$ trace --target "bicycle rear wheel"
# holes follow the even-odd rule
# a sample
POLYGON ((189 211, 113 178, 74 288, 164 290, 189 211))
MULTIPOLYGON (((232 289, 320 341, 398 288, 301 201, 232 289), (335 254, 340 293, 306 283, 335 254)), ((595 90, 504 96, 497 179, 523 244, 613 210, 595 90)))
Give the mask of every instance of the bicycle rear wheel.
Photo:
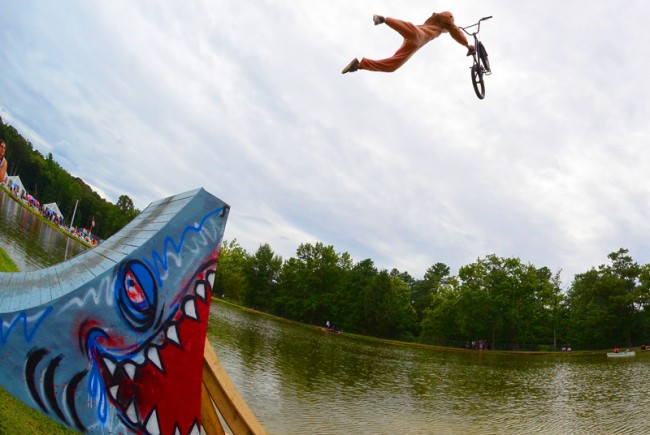
POLYGON ((483 99, 485 95, 485 86, 483 76, 484 71, 482 67, 478 64, 474 64, 471 69, 472 84, 476 94, 479 99, 483 99))

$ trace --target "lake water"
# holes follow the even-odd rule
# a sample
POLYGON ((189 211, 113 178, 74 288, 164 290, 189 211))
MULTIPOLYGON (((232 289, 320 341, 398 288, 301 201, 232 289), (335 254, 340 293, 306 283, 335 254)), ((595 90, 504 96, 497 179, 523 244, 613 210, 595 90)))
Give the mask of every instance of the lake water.
POLYGON ((605 353, 590 354, 527 355, 472 351, 441 351, 420 347, 393 345, 328 333, 241 310, 220 302, 213 304, 209 338, 222 364, 252 410, 271 434, 491 434, 502 433, 525 434, 587 434, 650 433, 648 425, 650 378, 650 353, 637 352, 636 358, 608 360, 605 353))
POLYGON ((65 261, 85 251, 87 247, 75 240, 70 238, 46 223, 12 199, 4 190, 0 189, 0 245, 12 259, 21 271, 30 271, 35 270, 65 261))

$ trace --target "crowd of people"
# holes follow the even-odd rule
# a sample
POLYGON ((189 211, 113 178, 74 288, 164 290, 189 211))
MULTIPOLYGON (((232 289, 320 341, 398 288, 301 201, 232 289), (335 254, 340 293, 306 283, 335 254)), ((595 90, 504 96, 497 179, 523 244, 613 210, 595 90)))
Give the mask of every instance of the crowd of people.
POLYGON ((21 201, 44 218, 68 233, 86 243, 96 246, 100 241, 93 235, 91 230, 84 228, 78 228, 65 225, 64 221, 64 217, 57 213, 53 210, 41 204, 36 198, 29 194, 19 185, 13 182, 7 174, 7 169, 8 163, 5 157, 6 143, 3 139, 0 139, 0 186, 2 186, 17 199, 21 201))
POLYGON ((488 340, 483 339, 479 340, 475 340, 467 341, 466 344, 466 348, 468 349, 472 349, 481 351, 490 349, 489 348, 489 344, 488 340))

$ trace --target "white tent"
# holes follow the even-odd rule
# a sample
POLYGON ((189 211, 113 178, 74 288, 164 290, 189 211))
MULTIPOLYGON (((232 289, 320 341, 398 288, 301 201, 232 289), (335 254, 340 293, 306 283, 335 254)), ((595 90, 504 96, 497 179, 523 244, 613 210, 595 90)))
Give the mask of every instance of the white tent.
POLYGON ((46 209, 48 209, 58 216, 58 217, 62 217, 62 214, 56 203, 48 203, 50 204, 45 204, 43 207, 46 209))
POLYGON ((27 194, 26 190, 25 188, 21 181, 19 175, 14 175, 16 176, 10 176, 8 177, 10 181, 10 187, 13 187, 13 185, 17 185, 18 187, 18 195, 20 195, 21 191, 25 191, 26 196, 27 194))

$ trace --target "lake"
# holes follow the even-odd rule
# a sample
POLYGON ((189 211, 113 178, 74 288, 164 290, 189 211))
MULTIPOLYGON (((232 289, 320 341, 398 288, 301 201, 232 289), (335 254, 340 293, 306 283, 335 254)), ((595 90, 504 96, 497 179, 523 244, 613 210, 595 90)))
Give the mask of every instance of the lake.
POLYGON ((79 254, 88 249, 85 245, 67 236, 49 225, 12 199, 4 190, 0 189, 0 245, 12 259, 21 271, 31 271, 62 262, 79 254))
POLYGON ((457 433, 577 434, 650 433, 647 421, 650 404, 647 393, 650 388, 650 353, 640 352, 633 358, 609 360, 604 353, 588 354, 523 355, 482 351, 442 351, 424 347, 393 345, 325 332, 312 328, 282 321, 217 302, 213 304, 209 338, 225 369, 254 413, 271 434, 434 434, 457 433))

